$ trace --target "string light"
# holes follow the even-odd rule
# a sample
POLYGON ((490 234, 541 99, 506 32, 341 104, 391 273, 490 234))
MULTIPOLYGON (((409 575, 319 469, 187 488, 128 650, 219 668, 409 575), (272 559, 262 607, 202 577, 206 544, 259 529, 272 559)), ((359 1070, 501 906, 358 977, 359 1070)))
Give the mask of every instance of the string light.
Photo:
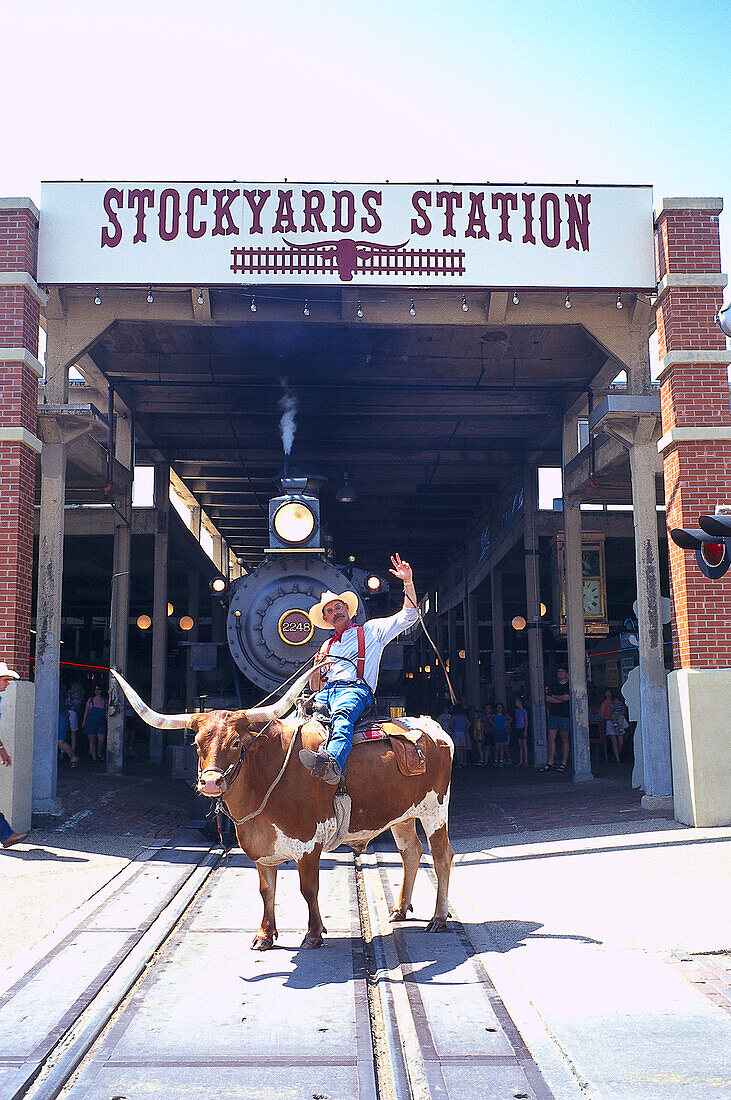
POLYGON ((201 306, 204 304, 204 296, 203 291, 204 290, 200 289, 197 300, 198 305, 201 306))
POLYGON ((415 306, 413 298, 412 300, 411 298, 409 312, 410 316, 414 317, 416 314, 415 306))
POLYGON ((305 299, 303 314, 306 318, 310 316, 310 311, 309 304, 307 299, 305 299))
POLYGON ((255 297, 253 294, 251 297, 250 311, 253 313, 257 312, 257 308, 256 304, 255 297))
POLYGON ((518 305, 520 300, 520 299, 518 294, 516 290, 513 294, 512 298, 512 302, 514 305, 518 305))
POLYGON ((569 293, 567 292, 564 304, 566 309, 570 309, 572 306, 569 293))
POLYGON ((98 306, 99 305, 101 305, 102 300, 98 287, 96 290, 96 294, 94 300, 94 304, 98 306))
POLYGON ((616 307, 618 310, 623 308, 623 302, 622 304, 621 294, 617 293, 616 303, 616 307))
POLYGON ((467 312, 469 308, 466 298, 467 297, 463 295, 462 297, 462 301, 461 306, 463 312, 467 312))
POLYGON ((153 293, 151 285, 148 290, 148 294, 146 299, 148 304, 152 304, 154 302, 154 298, 153 293))
POLYGON ((356 315, 359 319, 363 319, 363 311, 362 304, 360 299, 358 299, 357 304, 356 315))

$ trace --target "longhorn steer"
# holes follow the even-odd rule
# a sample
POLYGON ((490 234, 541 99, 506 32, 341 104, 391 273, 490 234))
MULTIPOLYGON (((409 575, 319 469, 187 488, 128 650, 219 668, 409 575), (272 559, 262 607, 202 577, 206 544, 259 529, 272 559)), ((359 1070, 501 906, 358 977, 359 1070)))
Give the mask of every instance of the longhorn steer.
MULTIPOLYGON (((236 825, 237 840, 243 851, 256 863, 264 909, 261 925, 250 947, 257 950, 270 949, 276 937, 275 904, 277 865, 293 859, 297 864, 301 890, 309 909, 308 929, 301 946, 311 948, 321 946, 324 929, 318 904, 320 854, 336 834, 333 787, 314 778, 300 763, 294 739, 315 750, 318 745, 317 735, 293 720, 282 720, 311 674, 306 672, 277 704, 264 708, 166 716, 152 712, 120 675, 112 670, 136 712, 150 725, 165 729, 189 728, 193 733, 199 758, 198 792, 213 798, 221 797, 236 825)), ((422 775, 402 776, 388 740, 365 741, 350 754, 346 786, 352 801, 350 824, 341 841, 359 852, 374 838, 390 827, 403 861, 403 878, 396 907, 391 912, 392 921, 405 919, 411 905, 414 882, 423 850, 415 826, 419 819, 427 836, 437 878, 436 907, 426 931, 445 931, 448 914, 448 886, 453 852, 448 838, 447 823, 453 749, 451 739, 438 725, 427 718, 425 744, 426 769, 422 775)))

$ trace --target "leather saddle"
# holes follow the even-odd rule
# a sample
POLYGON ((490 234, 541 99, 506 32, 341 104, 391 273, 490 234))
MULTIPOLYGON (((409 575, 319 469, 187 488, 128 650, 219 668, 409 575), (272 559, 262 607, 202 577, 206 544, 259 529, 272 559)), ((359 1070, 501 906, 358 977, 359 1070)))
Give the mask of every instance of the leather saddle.
MULTIPOLYGON (((425 732, 397 719, 384 719, 378 720, 373 716, 364 715, 356 725, 352 743, 354 752, 359 745, 368 741, 381 740, 388 740, 395 755, 400 772, 406 776, 423 774, 426 769, 425 732)), ((329 735, 329 729, 316 717, 311 717, 305 723, 302 729, 313 733, 324 741, 329 735)))

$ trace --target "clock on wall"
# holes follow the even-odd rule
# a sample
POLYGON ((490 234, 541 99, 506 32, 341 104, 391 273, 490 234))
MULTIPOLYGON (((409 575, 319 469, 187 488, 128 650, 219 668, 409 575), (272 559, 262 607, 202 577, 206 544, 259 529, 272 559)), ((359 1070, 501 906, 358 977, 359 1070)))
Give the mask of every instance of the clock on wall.
MULTIPOLYGON (((582 534, 582 589, 585 630, 586 635, 605 635, 609 633, 607 611, 604 536, 600 534, 582 534)), ((566 613, 563 533, 556 535, 556 557, 560 618, 559 628, 562 634, 566 634, 566 613)))

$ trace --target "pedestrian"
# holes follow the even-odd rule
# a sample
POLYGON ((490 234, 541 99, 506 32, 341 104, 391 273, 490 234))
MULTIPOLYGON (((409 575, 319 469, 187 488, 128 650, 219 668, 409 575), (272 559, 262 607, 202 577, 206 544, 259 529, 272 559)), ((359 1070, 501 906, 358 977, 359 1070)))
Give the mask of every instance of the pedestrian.
POLYGON ((475 764, 478 766, 485 766, 484 716, 484 710, 478 707, 472 724, 472 741, 475 758, 475 764))
POLYGON ((467 717, 465 708, 461 705, 456 705, 452 711, 452 735, 455 749, 456 767, 464 767, 466 763, 467 741, 467 717))
MULTIPOLYGON (((0 842, 5 849, 25 839, 29 833, 20 833, 14 832, 4 815, 0 812, 0 842)), ((11 679, 20 679, 18 673, 8 667, 4 661, 0 661, 0 694, 6 690, 11 679)), ((0 740, 0 762, 4 766, 8 767, 12 765, 12 760, 3 743, 0 740)))
POLYGON ((624 735, 626 720, 626 711, 623 701, 617 696, 612 694, 611 689, 606 689, 605 698, 602 704, 602 712, 606 719, 606 734, 611 746, 613 755, 616 763, 620 763, 624 742, 624 735))
POLYGON ((547 728, 548 750, 547 764, 538 770, 545 772, 553 769, 556 752, 556 739, 558 733, 561 741, 562 759, 556 770, 560 772, 566 772, 569 750, 570 714, 570 690, 567 670, 559 667, 556 672, 556 679, 546 688, 546 699, 548 706, 548 717, 547 728))
POLYGON ((106 701, 101 687, 97 685, 86 705, 83 724, 83 731, 88 737, 90 757, 94 763, 103 759, 106 733, 106 701))
POLYGON ((495 760, 493 766, 504 767, 505 762, 511 763, 508 745, 511 721, 506 713, 503 703, 498 702, 495 707, 495 712, 493 716, 495 760))
POLYGON ((491 703, 486 703, 482 714, 484 749, 484 758, 485 766, 489 766, 492 762, 494 754, 494 709, 491 703))
POLYGON ((73 753, 77 754, 77 736, 81 725, 80 718, 81 712, 83 711, 85 694, 83 688, 78 682, 74 682, 70 688, 66 695, 66 705, 70 735, 69 740, 73 753))
POLYGON ((443 730, 451 736, 453 727, 453 716, 446 706, 443 712, 439 714, 437 721, 443 730))
POLYGON ((75 752, 70 742, 70 733, 69 714, 63 692, 62 692, 59 704, 58 747, 61 753, 68 756, 72 767, 76 767, 79 762, 79 757, 75 752))
POLYGON ((527 739, 528 721, 528 715, 523 696, 517 696, 515 700, 515 715, 514 719, 515 731, 519 755, 517 766, 522 767, 528 767, 528 743, 527 739))

